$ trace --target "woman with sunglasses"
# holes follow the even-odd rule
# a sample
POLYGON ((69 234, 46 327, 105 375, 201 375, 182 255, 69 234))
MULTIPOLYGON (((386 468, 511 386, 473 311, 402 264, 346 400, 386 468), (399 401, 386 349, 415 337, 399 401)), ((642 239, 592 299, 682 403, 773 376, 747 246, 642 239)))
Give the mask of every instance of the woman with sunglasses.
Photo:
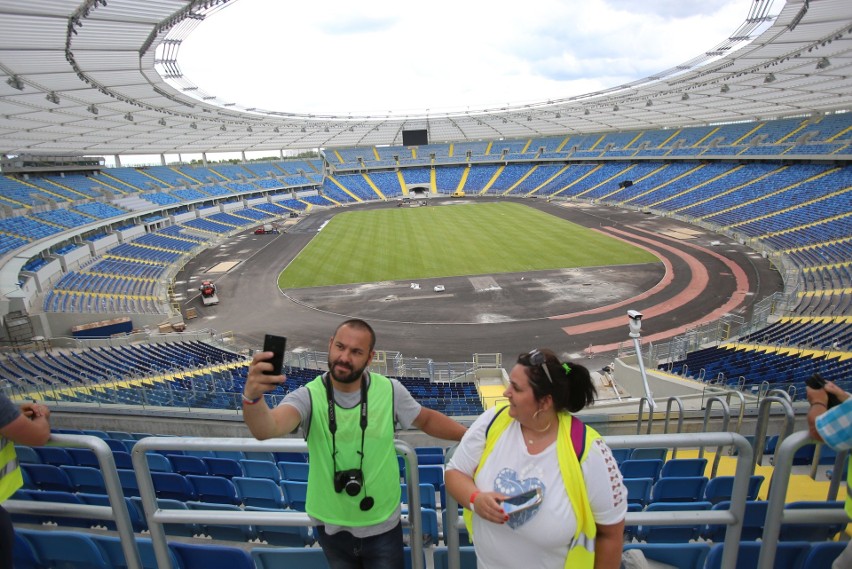
POLYGON ((465 519, 476 550, 478 567, 486 569, 511 568, 526 566, 547 569, 607 569, 620 567, 627 494, 616 461, 598 433, 571 416, 593 402, 596 392, 588 370, 579 364, 563 362, 549 349, 537 349, 520 355, 509 376, 509 384, 504 393, 509 405, 490 409, 481 415, 468 430, 446 468, 445 480, 447 489, 465 509, 465 519), (529 491, 532 498, 510 508, 506 499, 529 491))

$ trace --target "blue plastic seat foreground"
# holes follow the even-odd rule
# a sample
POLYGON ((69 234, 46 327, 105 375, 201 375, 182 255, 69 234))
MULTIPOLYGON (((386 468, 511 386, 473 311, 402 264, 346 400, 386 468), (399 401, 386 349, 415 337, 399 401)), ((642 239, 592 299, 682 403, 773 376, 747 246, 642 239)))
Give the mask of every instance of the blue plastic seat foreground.
MULTIPOLYGON (((719 476, 710 479, 705 489, 705 495, 704 499, 714 504, 724 501, 731 501, 732 493, 734 482, 734 476, 719 476)), ((763 475, 751 475, 748 485, 747 500, 753 501, 757 500, 759 491, 764 479, 763 475)))
MULTIPOLYGON (((101 550, 103 555, 109 562, 113 569, 127 569, 128 565, 121 544, 120 538, 116 536, 102 535, 93 535, 92 538, 95 543, 101 550)), ((141 563, 143 569, 159 569, 156 559, 152 543, 150 538, 137 537, 135 541, 138 549, 141 563)), ((175 568, 180 567, 179 563, 173 551, 169 548, 168 552, 171 563, 171 567, 175 568)))
POLYGON ((703 500, 705 488, 708 482, 707 478, 703 476, 672 476, 670 477, 660 478, 653 486, 651 500, 653 502, 694 502, 703 500))
MULTIPOLYGON (((638 539, 651 543, 684 543, 697 538, 702 527, 701 523, 693 525, 649 526, 639 526, 637 532, 638 539)), ((678 511, 707 510, 711 509, 711 503, 706 502, 673 502, 669 503, 661 502, 650 503, 644 511, 648 512, 657 511, 678 511)))
POLYGON ((285 547, 283 548, 255 548, 251 550, 251 556, 257 569, 278 569, 282 568, 315 569, 329 569, 328 563, 321 549, 317 548, 303 549, 285 547))
MULTIPOLYGON (((740 542, 736 566, 732 568, 721 566, 724 543, 714 544, 707 557, 704 569, 754 569, 758 563, 761 546, 761 542, 740 542)), ((810 544, 806 542, 779 542, 775 557, 774 569, 798 569, 810 549, 810 544)))
POLYGON ((810 549, 802 561, 800 569, 818 569, 829 568, 846 547, 849 542, 843 541, 826 541, 828 542, 813 543, 810 549))
MULTIPOLYGON (((832 539, 846 524, 804 523, 793 524, 785 523, 780 527, 779 540, 784 541, 808 541, 817 542, 832 539)), ((844 501, 799 501, 786 504, 784 509, 844 509, 844 501)))
MULTIPOLYGON (((460 564, 460 569, 477 569, 477 565, 475 551, 473 546, 463 546, 459 548, 460 564)), ((449 565, 448 560, 448 551, 446 547, 435 547, 433 554, 434 565, 435 569, 447 569, 449 565)))
MULTIPOLYGON (((745 510, 740 540, 743 541, 753 541, 761 538, 768 508, 768 501, 746 501, 745 510)), ((728 525, 714 525, 706 525, 702 530, 702 537, 713 542, 720 542, 724 540, 727 530, 728 525)), ((713 506, 712 510, 726 510, 730 509, 731 501, 723 501, 713 506)))
POLYGON ((31 545, 19 531, 14 534, 13 555, 13 561, 15 569, 41 569, 41 566, 31 545))
POLYGON ((111 569, 109 563, 89 535, 81 532, 63 531, 17 530, 30 544, 40 564, 47 567, 73 567, 77 569, 111 569))
POLYGON ((240 548, 214 545, 199 545, 176 542, 171 542, 169 546, 178 558, 183 569, 256 569, 251 556, 240 548))
POLYGON ((692 543, 670 544, 625 544, 624 550, 635 549, 641 550, 647 559, 674 566, 678 569, 703 569, 705 561, 710 551, 710 544, 694 542, 692 543))

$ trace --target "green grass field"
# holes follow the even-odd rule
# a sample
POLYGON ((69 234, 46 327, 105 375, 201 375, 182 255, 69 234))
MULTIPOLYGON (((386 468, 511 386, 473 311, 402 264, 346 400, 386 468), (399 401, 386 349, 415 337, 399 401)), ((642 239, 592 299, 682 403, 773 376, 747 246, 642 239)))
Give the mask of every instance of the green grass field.
POLYGON ((393 208, 337 214, 279 276, 278 283, 281 288, 296 288, 393 280, 408 280, 439 277, 522 272, 549 269, 646 263, 659 261, 656 257, 643 250, 518 203, 485 203, 433 207, 393 208))

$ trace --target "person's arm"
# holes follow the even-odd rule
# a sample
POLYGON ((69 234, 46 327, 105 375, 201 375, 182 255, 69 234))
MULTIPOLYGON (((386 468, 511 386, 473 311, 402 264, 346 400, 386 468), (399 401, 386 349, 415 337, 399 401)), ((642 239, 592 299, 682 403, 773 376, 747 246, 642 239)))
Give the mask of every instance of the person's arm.
POLYGON ((825 442, 817 424, 817 419, 828 411, 828 393, 834 394, 841 403, 845 403, 849 399, 850 394, 844 391, 833 382, 826 382, 824 389, 815 389, 810 387, 806 387, 806 393, 807 399, 810 404, 807 417, 809 433, 811 437, 820 442, 825 442))
POLYGON ((623 519, 621 522, 609 525, 596 524, 595 553, 595 558, 594 569, 618 569, 621 565, 623 545, 624 525, 623 519))
POLYGON ((243 419, 253 436, 259 440, 283 436, 292 432, 297 428, 301 420, 301 416, 297 409, 290 405, 281 405, 273 409, 269 408, 263 396, 285 382, 286 378, 282 375, 276 376, 264 375, 263 370, 271 370, 271 364, 265 360, 272 356, 272 352, 259 352, 254 355, 249 371, 244 389, 242 405, 243 411, 243 419), (250 404, 246 399, 259 401, 250 404))
POLYGON ((433 437, 449 440, 460 441, 467 430, 467 428, 449 417, 437 411, 423 407, 421 411, 413 423, 414 426, 433 437))
POLYGON ((32 446, 41 446, 47 443, 50 437, 49 410, 46 406, 33 403, 28 403, 21 406, 21 415, 0 429, 0 435, 16 443, 32 446))

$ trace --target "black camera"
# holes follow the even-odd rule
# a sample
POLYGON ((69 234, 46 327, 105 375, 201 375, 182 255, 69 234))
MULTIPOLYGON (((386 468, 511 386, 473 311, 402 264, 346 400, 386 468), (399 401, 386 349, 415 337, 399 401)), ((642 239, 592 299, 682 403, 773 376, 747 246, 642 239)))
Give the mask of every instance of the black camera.
POLYGON ((334 472, 334 485, 336 493, 340 493, 344 491, 350 496, 356 496, 361 493, 363 485, 363 472, 359 469, 351 469, 347 470, 334 472))

